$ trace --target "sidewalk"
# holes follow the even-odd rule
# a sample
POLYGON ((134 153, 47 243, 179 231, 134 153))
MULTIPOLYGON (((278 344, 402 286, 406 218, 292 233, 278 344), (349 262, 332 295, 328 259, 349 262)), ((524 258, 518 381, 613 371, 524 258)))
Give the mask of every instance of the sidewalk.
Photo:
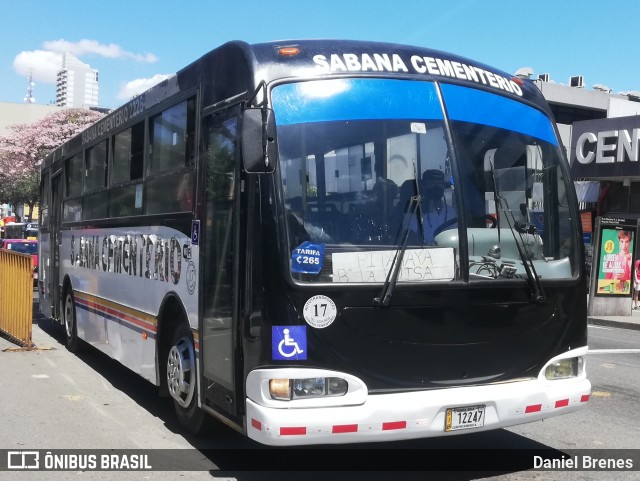
MULTIPOLYGON (((32 339, 34 346, 31 350, 42 350, 55 349, 64 348, 64 332, 62 327, 58 325, 52 320, 47 318, 38 311, 37 300, 34 300, 33 306, 32 339)), ((18 344, 7 338, 4 334, 0 333, 0 352, 8 349, 13 350, 30 350, 27 348, 21 348, 18 344)))
MULTIPOLYGON (((640 309, 636 310, 630 310, 630 315, 626 316, 602 316, 600 315, 588 316, 588 325, 596 325, 614 327, 637 330, 640 330, 640 309)), ((589 302, 589 295, 587 295, 587 306, 589 302)))
POLYGON ((630 316, 588 316, 588 324, 623 328, 628 329, 640 330, 640 310, 632 310, 630 316))

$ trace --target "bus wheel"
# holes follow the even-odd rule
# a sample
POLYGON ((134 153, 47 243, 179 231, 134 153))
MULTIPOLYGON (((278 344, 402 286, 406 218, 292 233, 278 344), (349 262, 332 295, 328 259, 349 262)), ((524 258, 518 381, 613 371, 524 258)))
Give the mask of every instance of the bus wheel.
POLYGON ((78 352, 80 343, 80 341, 77 335, 77 323, 75 302, 72 289, 69 288, 65 293, 63 314, 66 339, 66 347, 71 352, 78 352))
POLYGON ((192 434, 197 434, 203 426, 204 412, 198 407, 196 386, 197 382, 195 352, 191 335, 189 328, 183 323, 174 332, 173 340, 167 356, 167 388, 172 397, 179 424, 192 434))

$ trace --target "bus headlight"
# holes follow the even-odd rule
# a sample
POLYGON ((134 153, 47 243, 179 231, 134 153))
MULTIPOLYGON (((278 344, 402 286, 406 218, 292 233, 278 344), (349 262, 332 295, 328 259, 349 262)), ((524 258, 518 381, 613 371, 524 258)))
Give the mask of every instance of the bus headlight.
POLYGON ((545 378, 548 380, 564 379, 581 376, 584 366, 584 360, 582 356, 579 357, 576 357, 558 360, 550 364, 545 371, 545 378))
POLYGON ((329 397, 343 396, 347 393, 348 387, 348 383, 345 379, 334 377, 318 377, 314 378, 290 379, 269 379, 269 393, 273 399, 282 400, 287 400, 308 398, 329 397))
POLYGON ((357 377, 346 372, 304 367, 277 367, 265 369, 258 369, 248 372, 246 383, 246 396, 248 402, 253 402, 266 408, 287 409, 318 407, 349 406, 365 404, 368 396, 368 389, 365 383, 357 377))

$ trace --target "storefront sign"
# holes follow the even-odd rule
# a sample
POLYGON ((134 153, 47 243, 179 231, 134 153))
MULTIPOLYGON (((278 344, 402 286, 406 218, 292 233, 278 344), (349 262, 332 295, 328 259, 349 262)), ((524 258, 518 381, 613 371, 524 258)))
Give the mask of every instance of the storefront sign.
POLYGON ((623 117, 575 122, 573 126, 571 145, 571 172, 573 177, 578 178, 629 177, 637 175, 638 161, 640 157, 640 117, 636 116, 623 117))

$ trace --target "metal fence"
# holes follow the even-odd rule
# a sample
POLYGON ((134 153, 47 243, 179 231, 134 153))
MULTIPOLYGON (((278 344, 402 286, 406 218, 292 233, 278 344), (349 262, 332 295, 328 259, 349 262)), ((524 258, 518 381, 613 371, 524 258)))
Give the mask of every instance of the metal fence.
POLYGON ((0 330, 11 339, 24 347, 32 347, 33 274, 32 256, 0 249, 0 330))

